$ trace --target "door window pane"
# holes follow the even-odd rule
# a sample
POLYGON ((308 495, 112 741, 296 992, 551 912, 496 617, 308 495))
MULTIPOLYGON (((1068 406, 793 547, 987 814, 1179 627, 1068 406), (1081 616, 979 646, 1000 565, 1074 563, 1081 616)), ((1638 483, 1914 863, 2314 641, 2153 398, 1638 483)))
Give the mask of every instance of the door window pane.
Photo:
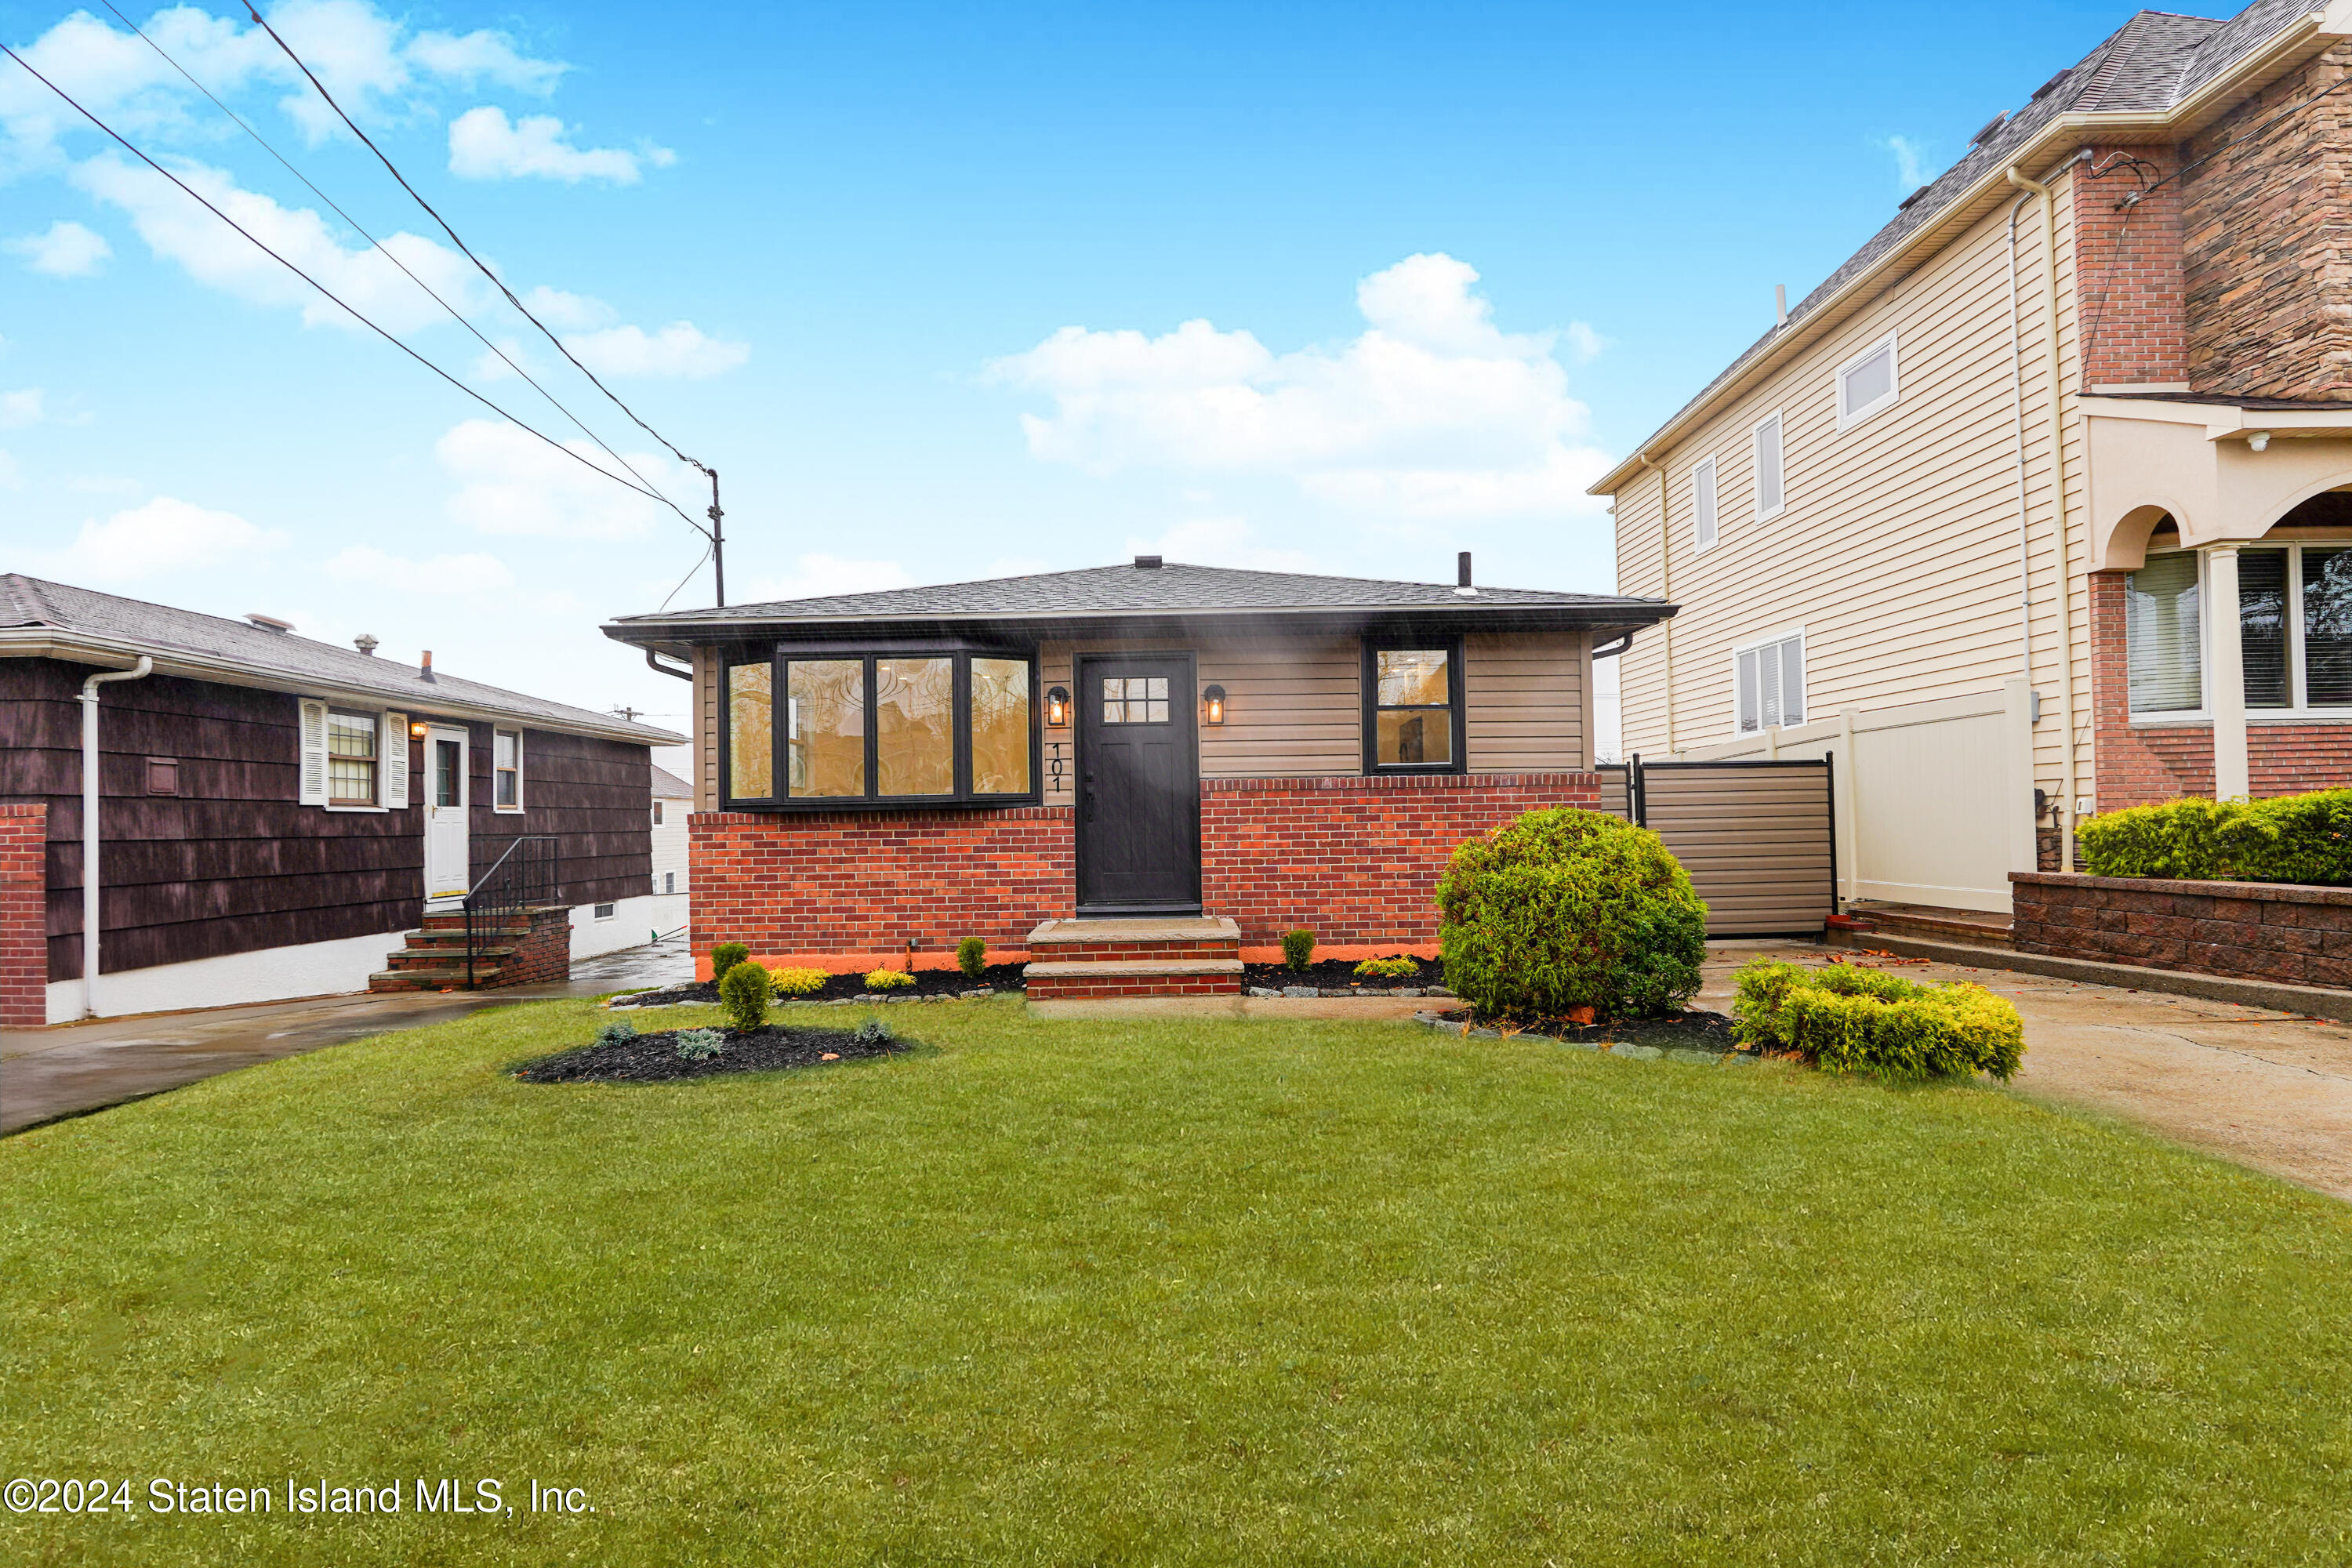
POLYGON ((1414 710, 1381 710, 1377 715, 1377 763, 1385 765, 1441 764, 1452 762, 1451 711, 1445 709, 1414 710))
POLYGON ((1170 683, 1167 678, 1107 677, 1102 679, 1103 721, 1106 724, 1130 723, 1170 723, 1170 683))
POLYGON ((2154 556, 2126 580, 2127 665, 2131 711, 2137 713, 2194 710, 2201 706, 2201 654, 2198 557, 2191 552, 2154 556))
POLYGON ((763 663, 733 666, 729 670, 729 795, 733 798, 751 800, 773 798, 773 762, 772 666, 763 663))
POLYGON ((971 661, 971 786, 975 794, 1025 794, 1030 790, 1032 716, 1027 661, 973 658, 971 661))
POLYGON ((882 658, 876 661, 876 714, 877 794, 890 796, 949 795, 954 793, 952 712, 953 659, 942 658, 882 658))
POLYGON ((2313 707, 2352 706, 2352 550, 2305 547, 2302 555, 2302 571, 2306 702, 2313 707))
POLYGON ((2245 701, 2248 708, 2283 708, 2292 705, 2292 690, 2288 667, 2287 589, 2287 552, 2282 550, 2242 551, 2239 559, 2239 589, 2245 701))
POLYGON ((792 797, 856 796, 866 794, 864 747, 864 661, 849 660, 792 661, 788 666, 787 791, 792 797))

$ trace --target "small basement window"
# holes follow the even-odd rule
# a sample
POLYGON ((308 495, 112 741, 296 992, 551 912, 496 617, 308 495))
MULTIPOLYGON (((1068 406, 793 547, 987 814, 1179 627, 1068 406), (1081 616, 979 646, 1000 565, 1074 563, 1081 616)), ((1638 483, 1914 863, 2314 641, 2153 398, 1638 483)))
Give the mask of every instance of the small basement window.
POLYGON ((603 921, 615 919, 617 912, 617 904, 613 901, 594 904, 593 912, 594 920, 603 921))
POLYGON ((1803 723, 1805 712, 1803 636, 1800 631, 1737 650, 1735 657, 1735 699, 1738 733, 1751 734, 1774 726, 1791 726, 1803 723))
POLYGON ((327 721, 328 802, 336 805, 375 806, 378 803, 380 715, 330 710, 327 721))
POLYGON ((522 773, 522 735, 519 730, 494 730, 493 766, 494 775, 493 810, 503 812, 520 812, 523 809, 521 784, 522 773))
POLYGON ((962 643, 938 642, 873 649, 845 647, 780 648, 772 658, 735 662, 727 670, 728 702, 721 771, 729 805, 829 810, 856 803, 912 805, 1034 803, 1038 771, 1034 657, 1031 652, 981 651, 962 643))
POLYGON ((1896 334, 1890 333, 1841 366, 1837 374, 1838 426, 1841 431, 1861 423, 1897 401, 1900 393, 1896 334))
POLYGON ((1365 644, 1363 679, 1364 768, 1367 773, 1412 772, 1443 773, 1464 771, 1462 732, 1462 681, 1458 639, 1381 645, 1365 644))

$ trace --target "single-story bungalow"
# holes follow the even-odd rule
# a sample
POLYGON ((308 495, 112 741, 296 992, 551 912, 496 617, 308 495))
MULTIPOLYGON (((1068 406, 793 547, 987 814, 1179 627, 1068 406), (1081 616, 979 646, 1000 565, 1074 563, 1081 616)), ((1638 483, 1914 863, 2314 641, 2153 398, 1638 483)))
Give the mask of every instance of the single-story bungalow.
POLYGON ((960 939, 977 934, 999 958, 1022 960, 1044 922, 1177 918, 1228 921, 1244 956, 1276 953, 1283 931, 1310 927, 1328 954, 1434 948, 1433 885, 1454 845, 1534 806, 1600 804, 1591 697, 1593 663, 1675 610, 1658 600, 1473 585, 1465 553, 1456 584, 1391 582, 1183 565, 1139 555, 1130 564, 954 584, 624 617, 604 629, 695 686, 692 945, 742 941, 760 957, 845 969, 885 958, 945 964, 960 939))
POLYGON ((0 1026, 382 989, 464 984, 461 903, 499 867, 530 863, 538 904, 526 947, 479 956, 478 980, 536 978, 577 958, 644 942, 659 921, 650 868, 650 748, 684 741, 665 731, 507 690, 377 655, 372 636, 345 647, 305 637, 274 616, 224 619, 13 574, 0 575, 0 1026))

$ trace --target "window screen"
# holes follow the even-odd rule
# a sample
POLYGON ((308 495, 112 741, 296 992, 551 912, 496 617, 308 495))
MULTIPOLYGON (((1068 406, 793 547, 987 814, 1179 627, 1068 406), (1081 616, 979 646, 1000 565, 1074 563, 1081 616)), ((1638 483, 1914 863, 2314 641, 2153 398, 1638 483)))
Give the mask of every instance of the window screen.
POLYGON ((1893 398, 1895 391, 1895 345, 1892 342, 1883 342, 1840 374, 1840 419, 1851 421, 1868 414, 1893 398))
POLYGON ((1711 457, 1701 461, 1694 470, 1692 479, 1694 519, 1693 528, 1695 548, 1702 551, 1713 547, 1717 539, 1716 460, 1711 457))
POLYGON ((2154 556, 2127 578, 2126 618, 2130 708, 2135 714, 2194 710, 2202 704, 2199 562, 2194 552, 2154 556))
POLYGON ((1736 662, 1736 701, 1739 732, 1757 732, 1768 728, 1802 724, 1805 714, 1802 637, 1794 636, 1738 653, 1736 662))

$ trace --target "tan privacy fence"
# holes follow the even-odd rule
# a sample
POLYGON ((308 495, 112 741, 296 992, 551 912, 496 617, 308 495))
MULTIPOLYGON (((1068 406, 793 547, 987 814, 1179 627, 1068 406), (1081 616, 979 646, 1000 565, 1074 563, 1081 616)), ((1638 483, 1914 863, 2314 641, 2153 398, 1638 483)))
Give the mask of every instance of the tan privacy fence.
POLYGON ((1826 917, 1837 911, 1834 765, 1827 760, 1651 763, 1637 757, 1631 764, 1602 769, 1602 807, 1653 829, 1683 865, 1707 910, 1709 936, 1821 935, 1826 917))

